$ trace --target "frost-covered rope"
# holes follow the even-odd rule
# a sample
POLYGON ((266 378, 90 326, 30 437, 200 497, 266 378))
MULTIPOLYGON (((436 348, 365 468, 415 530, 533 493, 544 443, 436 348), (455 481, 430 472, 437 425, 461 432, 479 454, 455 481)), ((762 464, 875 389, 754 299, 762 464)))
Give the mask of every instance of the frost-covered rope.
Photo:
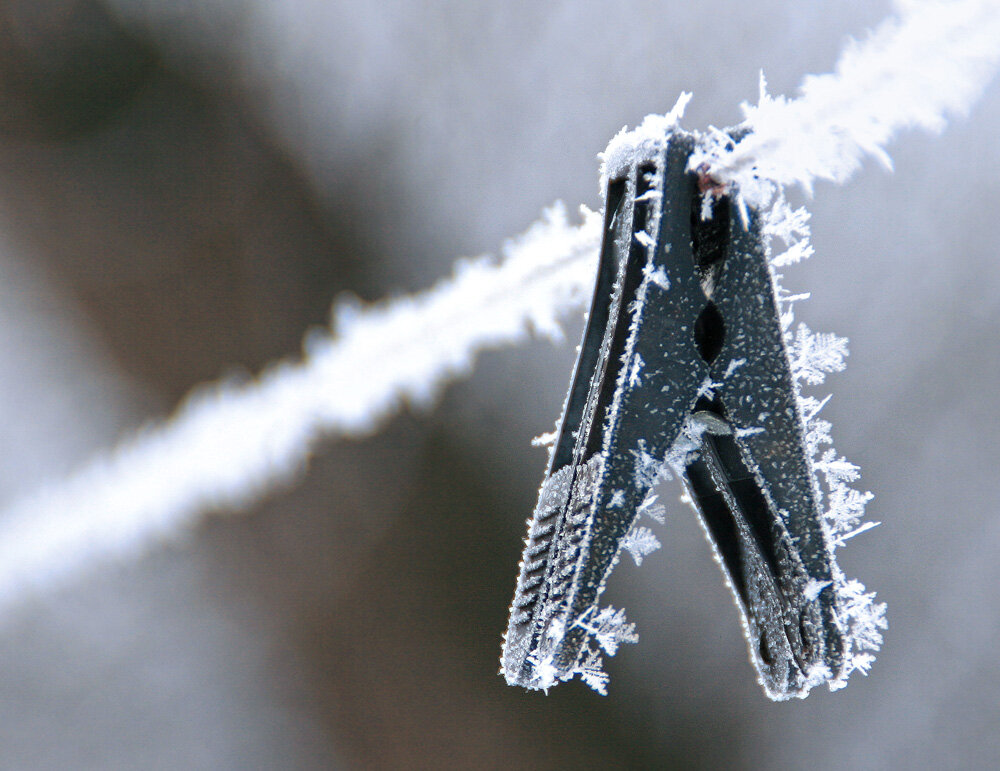
POLYGON ((316 440, 326 434, 358 436, 371 433, 405 401, 427 404, 445 382, 471 370, 476 352, 523 341, 531 332, 558 337, 560 316, 581 308, 591 294, 600 237, 600 216, 583 209, 583 224, 572 225, 559 204, 521 236, 505 245, 501 262, 485 258, 459 262, 453 275, 425 293, 363 307, 355 301, 339 303, 333 328, 307 337, 302 361, 277 364, 248 385, 217 385, 196 390, 166 424, 148 429, 69 477, 18 501, 0 515, 0 612, 25 595, 55 586, 108 559, 138 555, 150 545, 196 523, 208 511, 243 507, 301 471, 316 440))
MULTIPOLYGON (((596 215, 586 212, 582 226, 572 226, 558 207, 507 248, 501 264, 483 260, 460 263, 453 277, 426 293, 369 306, 341 305, 334 332, 309 336, 303 361, 277 365, 248 385, 218 385, 195 392, 168 423, 148 429, 71 476, 12 503, 0 515, 0 611, 30 592, 46 590, 109 558, 135 555, 157 541, 194 524, 208 510, 244 507, 301 470, 316 439, 323 434, 358 435, 370 433, 405 400, 428 402, 446 380, 469 370, 478 350, 519 343, 532 327, 543 334, 558 334, 557 317, 582 306, 590 292, 601 226, 596 215)), ((980 93, 1000 59, 1000 4, 990 0, 955 0, 900 4, 900 19, 885 22, 866 42, 847 47, 834 74, 807 78, 798 101, 763 96, 758 106, 744 108, 753 134, 732 148, 724 137, 701 158, 719 182, 736 181, 744 194, 757 182, 772 203, 774 188, 795 182, 808 187, 815 179, 846 180, 866 154, 888 161, 883 147, 898 130, 910 126, 939 129, 948 115, 964 113, 980 93)), ((805 255, 807 243, 783 256, 786 265, 805 255)))
POLYGON ((756 180, 767 180, 782 186, 798 184, 810 192, 816 179, 842 183, 858 170, 865 156, 872 156, 891 169, 886 146, 899 131, 910 127, 940 132, 950 116, 963 116, 978 98, 1000 65, 1000 4, 995 0, 897 0, 898 16, 886 19, 864 42, 851 42, 843 51, 832 74, 805 77, 797 100, 768 96, 762 74, 759 104, 742 106, 750 133, 734 147, 720 134, 720 146, 693 160, 693 165, 707 164, 713 177, 720 182, 735 182, 745 195, 752 195, 756 180))

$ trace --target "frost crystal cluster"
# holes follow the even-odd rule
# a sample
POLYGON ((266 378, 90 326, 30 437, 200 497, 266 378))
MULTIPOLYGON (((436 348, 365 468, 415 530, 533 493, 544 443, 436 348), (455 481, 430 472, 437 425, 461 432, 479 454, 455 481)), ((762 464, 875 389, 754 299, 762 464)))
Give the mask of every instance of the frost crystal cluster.
MULTIPOLYGON (((803 208, 792 210, 779 187, 774 185, 766 222, 766 233, 786 249, 768 255, 777 296, 782 305, 781 320, 788 352, 818 499, 824 504, 823 523, 828 544, 832 552, 852 537, 878 525, 874 522, 863 522, 866 504, 874 497, 871 492, 859 490, 852 485, 860 478, 859 468, 837 453, 832 444, 830 422, 818 416, 830 396, 821 399, 802 393, 803 385, 822 385, 827 374, 844 370, 848 339, 829 333, 815 333, 802 323, 793 328, 793 305, 809 295, 788 293, 781 285, 782 275, 776 269, 799 262, 814 252, 809 244, 808 212, 803 208)), ((867 673, 883 640, 881 630, 886 628, 886 604, 875 602, 875 594, 867 591, 859 581, 847 578, 834 562, 834 589, 842 602, 843 616, 840 620, 846 632, 845 639, 850 646, 845 652, 846 666, 842 676, 830 684, 831 690, 843 686, 854 669, 867 673)))

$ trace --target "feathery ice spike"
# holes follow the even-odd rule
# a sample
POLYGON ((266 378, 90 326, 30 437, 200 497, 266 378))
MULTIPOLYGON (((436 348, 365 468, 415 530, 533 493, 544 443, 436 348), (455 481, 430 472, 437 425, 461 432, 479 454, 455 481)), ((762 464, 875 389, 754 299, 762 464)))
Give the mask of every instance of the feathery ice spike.
POLYGON ((527 538, 501 659, 507 683, 542 690, 576 675, 603 694, 608 677, 601 669, 601 653, 613 654, 620 643, 638 639, 621 611, 598 607, 600 596, 623 547, 648 551, 655 538, 636 522, 652 505, 652 486, 675 470, 682 478, 736 599, 754 668, 765 693, 775 700, 804 695, 819 682, 840 688, 849 670, 869 663, 851 665, 851 600, 871 600, 843 578, 833 558, 833 538, 826 522, 776 294, 759 213, 734 203, 735 191, 721 189, 687 168, 698 139, 673 125, 635 134, 630 145, 605 155, 606 197, 603 240, 596 288, 573 379, 527 538))

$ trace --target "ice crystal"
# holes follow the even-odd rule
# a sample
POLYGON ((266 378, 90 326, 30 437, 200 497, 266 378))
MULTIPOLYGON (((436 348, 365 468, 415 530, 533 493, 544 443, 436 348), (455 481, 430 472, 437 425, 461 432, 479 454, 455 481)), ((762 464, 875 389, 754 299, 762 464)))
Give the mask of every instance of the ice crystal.
POLYGON ((648 527, 635 525, 623 539, 622 547, 629 552, 637 565, 641 565, 644 558, 661 546, 660 542, 648 527))
POLYGON ((586 684, 601 695, 607 695, 607 685, 610 678, 604 670, 600 654, 592 649, 585 648, 586 657, 576 666, 575 671, 586 684))
POLYGON ((577 674, 590 688, 605 696, 609 677, 604 671, 601 653, 614 656, 621 644, 638 642, 634 624, 627 622, 624 611, 608 606, 595 613, 589 612, 576 621, 576 625, 583 628, 587 633, 587 640, 582 647, 572 674, 577 674))
POLYGON ((846 338, 828 333, 812 333, 804 323, 799 325, 788 347, 793 371, 798 378, 811 385, 818 385, 823 383, 828 373, 842 371, 846 365, 844 360, 848 353, 846 338))
POLYGON ((655 457, 647 451, 645 440, 639 440, 637 449, 631 451, 635 461, 634 482, 637 489, 648 489, 657 483, 662 477, 664 470, 663 465, 663 459, 655 457))
POLYGON ((663 524, 665 520, 665 507, 657 501, 658 496, 650 492, 637 509, 638 516, 646 515, 658 523, 663 524))

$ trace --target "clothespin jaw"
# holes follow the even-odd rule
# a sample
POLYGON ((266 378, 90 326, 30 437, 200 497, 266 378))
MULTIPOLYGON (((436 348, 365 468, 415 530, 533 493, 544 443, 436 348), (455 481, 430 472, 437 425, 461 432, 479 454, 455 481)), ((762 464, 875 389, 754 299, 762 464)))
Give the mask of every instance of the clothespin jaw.
POLYGON ((814 684, 841 676, 844 646, 830 549, 824 528, 757 213, 734 205, 731 195, 687 169, 696 138, 676 128, 640 146, 608 172, 603 239, 596 287, 580 352, 547 471, 530 525, 500 664, 508 683, 542 689, 578 674, 601 691, 600 655, 635 637, 621 615, 597 608, 605 583, 656 482, 673 472, 682 477, 731 587, 743 620, 751 660, 767 694, 778 699, 804 694, 814 684))

